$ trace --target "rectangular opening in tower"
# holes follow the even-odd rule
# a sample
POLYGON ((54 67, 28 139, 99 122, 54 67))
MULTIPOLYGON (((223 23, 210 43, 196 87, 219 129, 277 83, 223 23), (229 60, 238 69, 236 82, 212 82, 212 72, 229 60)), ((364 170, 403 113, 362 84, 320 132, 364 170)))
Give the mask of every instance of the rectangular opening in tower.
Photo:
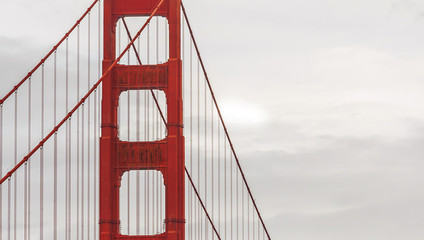
POLYGON ((167 122, 167 113, 166 96, 164 92, 159 90, 131 90, 122 92, 119 99, 118 115, 119 135, 119 139, 123 141, 137 142, 140 141, 155 141, 163 139, 166 137, 167 131, 165 122, 167 122))
MULTIPOLYGON (((124 57, 120 60, 119 64, 124 65, 140 65, 138 58, 139 56, 142 65, 154 65, 164 63, 168 61, 169 51, 168 37, 169 33, 168 21, 165 17, 155 16, 150 21, 146 28, 144 29, 139 38, 136 39, 133 46, 128 50, 124 57), (135 52, 134 47, 138 53, 135 52)), ((116 27, 116 51, 118 56, 123 51, 130 42, 129 34, 132 39, 145 23, 148 17, 126 17, 118 20, 116 27)))
POLYGON ((120 191, 120 231, 122 235, 157 235, 165 232, 165 188, 163 176, 161 172, 156 170, 132 170, 124 173, 122 177, 120 191))

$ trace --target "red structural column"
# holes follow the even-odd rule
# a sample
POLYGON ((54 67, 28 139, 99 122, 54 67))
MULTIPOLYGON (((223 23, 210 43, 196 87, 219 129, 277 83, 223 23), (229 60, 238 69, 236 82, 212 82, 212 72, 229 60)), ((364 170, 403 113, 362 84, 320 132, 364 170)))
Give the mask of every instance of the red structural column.
MULTIPOLYGON (((116 156, 116 150, 114 147, 114 142, 117 137, 117 118, 112 97, 113 85, 111 73, 103 80, 102 91, 102 116, 101 125, 102 135, 100 139, 100 143, 99 194, 99 235, 101 240, 110 240, 119 233, 119 189, 116 185, 117 173, 114 169, 116 159, 112 156, 116 156)), ((112 17, 112 4, 113 0, 104 0, 104 50, 103 71, 105 71, 115 59, 116 55, 115 50, 115 30, 116 24, 112 17)))
MULTIPOLYGON (((160 239, 181 240, 185 238, 185 215, 184 147, 183 124, 182 81, 182 74, 180 50, 180 0, 166 0, 157 14, 168 19, 169 29, 169 61, 164 64, 145 66, 131 66, 117 65, 103 81, 102 104, 102 134, 100 142, 100 188, 99 207, 100 223, 99 232, 100 240, 129 239, 160 239), (165 233, 149 236, 123 236, 119 230, 120 221, 119 214, 119 192, 121 177, 124 172, 133 170, 156 170, 161 172, 164 178, 165 188, 165 233), (130 90, 160 89, 165 92, 167 99, 167 136, 163 140, 151 142, 122 142, 118 137, 117 112, 120 93, 130 90)), ((118 19, 127 16, 149 16, 157 4, 159 0, 104 0, 104 55, 103 66, 104 72, 116 58, 116 35, 115 31, 118 19)), ((140 222, 144 221, 143 217, 140 222)))

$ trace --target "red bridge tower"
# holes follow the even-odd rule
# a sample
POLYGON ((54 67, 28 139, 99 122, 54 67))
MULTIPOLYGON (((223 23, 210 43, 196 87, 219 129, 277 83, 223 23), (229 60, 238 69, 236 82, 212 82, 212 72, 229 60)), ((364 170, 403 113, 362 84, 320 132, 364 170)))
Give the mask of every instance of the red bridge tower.
MULTIPOLYGON (((116 65, 110 74, 103 80, 102 105, 102 132, 100 148, 100 240, 131 239, 131 240, 148 239, 185 240, 185 218, 184 147, 183 124, 182 83, 182 75, 180 47, 180 0, 165 0, 155 15, 167 17, 169 32, 169 60, 165 64, 136 66, 116 65), (120 234, 119 192, 121 177, 124 172, 133 170, 156 170, 162 173, 165 185, 165 233, 149 236, 126 236, 120 234), (121 92, 129 90, 147 90, 150 89, 158 89, 164 91, 167 99, 167 135, 164 140, 149 142, 123 142, 118 137, 117 112, 121 92)), ((116 57, 116 26, 118 19, 127 16, 149 16, 158 4, 158 0, 104 0, 104 49, 103 72, 112 64, 116 57)))

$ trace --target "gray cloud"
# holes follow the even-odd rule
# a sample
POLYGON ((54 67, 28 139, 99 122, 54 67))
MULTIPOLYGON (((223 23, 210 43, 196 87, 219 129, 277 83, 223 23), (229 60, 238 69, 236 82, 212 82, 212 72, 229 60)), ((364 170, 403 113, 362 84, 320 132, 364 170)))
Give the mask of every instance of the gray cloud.
MULTIPOLYGON (((333 239, 337 238, 350 239, 399 239, 407 234, 409 239, 419 239, 423 232, 420 226, 422 220, 424 193, 420 188, 424 181, 422 174, 424 151, 419 150, 424 141, 422 136, 395 141, 389 141, 377 138, 369 138, 365 139, 321 137, 326 138, 327 146, 317 149, 300 151, 296 153, 289 153, 282 151, 260 151, 242 152, 241 157, 245 160, 244 166, 257 199, 274 234, 284 239, 309 239, 313 236, 319 239, 333 239)), ((323 141, 317 137, 317 142, 323 141)))

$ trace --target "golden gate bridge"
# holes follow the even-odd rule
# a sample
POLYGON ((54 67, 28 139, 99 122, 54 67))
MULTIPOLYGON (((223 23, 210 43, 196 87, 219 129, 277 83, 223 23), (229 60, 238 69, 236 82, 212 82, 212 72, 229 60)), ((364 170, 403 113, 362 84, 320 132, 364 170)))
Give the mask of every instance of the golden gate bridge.
POLYGON ((95 0, 62 38, 23 79, 18 82, 0 101, 0 239, 101 239, 176 239, 271 239, 238 158, 224 121, 185 9, 181 0, 95 0))

